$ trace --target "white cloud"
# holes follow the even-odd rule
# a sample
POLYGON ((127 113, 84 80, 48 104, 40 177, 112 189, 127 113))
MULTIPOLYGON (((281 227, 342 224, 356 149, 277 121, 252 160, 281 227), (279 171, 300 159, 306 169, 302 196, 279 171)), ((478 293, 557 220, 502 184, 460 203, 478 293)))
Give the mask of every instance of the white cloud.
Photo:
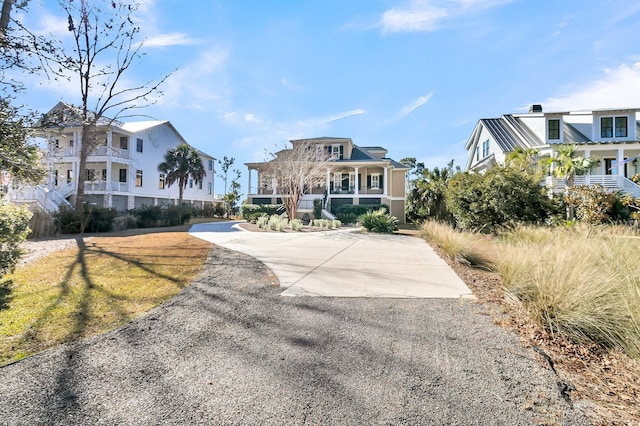
POLYGON ((410 114, 418 108, 427 103, 432 96, 433 92, 423 96, 421 96, 409 104, 403 107, 398 114, 397 121, 398 121, 410 114))
POLYGON ((160 34, 146 39, 143 43, 145 47, 160 47, 175 46, 196 44, 198 41, 189 37, 185 34, 181 33, 172 33, 168 34, 160 34))
POLYGON ((613 69, 605 69, 603 77, 585 85, 566 95, 559 97, 552 97, 544 100, 542 104, 545 111, 587 110, 591 109, 625 107, 638 107, 640 103, 640 62, 636 62, 630 66, 625 64, 613 69))
POLYGON ((442 1, 430 0, 411 0, 400 7, 390 9, 384 12, 381 19, 380 24, 384 33, 397 32, 408 32, 431 31, 438 29, 445 20, 452 17, 462 15, 466 13, 490 8, 511 2, 512 0, 446 0, 442 1))

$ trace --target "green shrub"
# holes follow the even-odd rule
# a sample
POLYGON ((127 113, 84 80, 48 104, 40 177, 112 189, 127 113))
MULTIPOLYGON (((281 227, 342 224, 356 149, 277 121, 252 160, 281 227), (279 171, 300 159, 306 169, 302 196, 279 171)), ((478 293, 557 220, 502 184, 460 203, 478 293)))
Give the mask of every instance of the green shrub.
POLYGON ((89 221, 85 229, 85 232, 109 232, 113 230, 113 222, 117 215, 117 211, 112 208, 92 207, 88 207, 89 213, 89 221))
POLYGON ((58 211, 53 214, 54 224, 58 233, 65 234, 76 234, 85 232, 85 229, 90 219, 90 212, 87 208, 78 209, 62 206, 58 211))
POLYGON ((323 201, 321 198, 317 198, 313 200, 313 214, 315 219, 321 219, 322 217, 323 201))
POLYGON ((17 206, 4 202, 0 202, 0 276, 13 271, 21 255, 20 245, 26 238, 30 231, 28 225, 32 214, 26 208, 17 206))
POLYGON ((241 207, 241 211, 242 217, 246 219, 257 213, 267 214, 269 216, 276 214, 278 214, 278 210, 283 206, 280 204, 266 204, 262 205, 250 204, 243 204, 241 207))
POLYGON ((388 206, 383 204, 377 205, 364 205, 344 204, 339 207, 336 213, 337 218, 343 223, 356 223, 359 217, 364 214, 371 211, 380 209, 384 209, 387 214, 391 211, 388 206))
POLYGON ((597 184, 595 185, 578 185, 570 188, 564 198, 565 202, 576 209, 576 217, 581 221, 591 225, 598 225, 610 220, 610 213, 616 201, 616 194, 607 191, 602 185, 597 184))
POLYGON ((450 180, 446 196, 447 207, 456 219, 456 225, 462 229, 486 232, 493 232, 501 228, 509 228, 519 224, 545 223, 551 215, 552 209, 551 202, 543 191, 537 178, 529 172, 511 167, 494 167, 483 174, 467 172, 457 174, 450 180))
POLYGON ((142 228, 151 228, 160 226, 161 221, 163 216, 162 207, 160 206, 145 206, 132 210, 131 213, 137 220, 137 227, 142 228))
POLYGON ((362 214, 358 219, 358 223, 370 232, 387 233, 395 232, 398 228, 398 221, 396 217, 389 215, 384 208, 380 208, 380 209, 362 214))

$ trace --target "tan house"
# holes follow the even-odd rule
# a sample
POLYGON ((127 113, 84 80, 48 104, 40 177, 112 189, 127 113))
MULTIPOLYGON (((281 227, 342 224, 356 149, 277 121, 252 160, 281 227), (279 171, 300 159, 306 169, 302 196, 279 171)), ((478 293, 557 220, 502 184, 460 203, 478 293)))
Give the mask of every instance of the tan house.
MULTIPOLYGON (((397 217, 401 223, 405 223, 405 178, 407 169, 402 164, 387 157, 387 150, 381 146, 363 147, 355 145, 350 138, 321 137, 308 139, 290 140, 294 147, 299 144, 306 144, 326 170, 326 179, 310 188, 306 188, 298 207, 298 215, 313 212, 313 201, 318 198, 322 200, 325 215, 335 214, 340 206, 347 204, 364 205, 377 205, 384 204, 390 207, 391 214, 397 217)), ((261 162, 259 163, 246 163, 248 170, 248 193, 246 202, 252 204, 280 204, 286 195, 279 194, 266 171, 269 163, 261 162)))

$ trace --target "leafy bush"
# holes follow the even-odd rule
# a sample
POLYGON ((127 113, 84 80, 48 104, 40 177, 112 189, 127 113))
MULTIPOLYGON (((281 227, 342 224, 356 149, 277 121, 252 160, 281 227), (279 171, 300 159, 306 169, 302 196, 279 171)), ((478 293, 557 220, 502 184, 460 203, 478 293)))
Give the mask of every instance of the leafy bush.
POLYGON ((364 214, 371 211, 381 209, 385 209, 386 213, 391 212, 388 206, 383 204, 377 205, 364 205, 344 204, 339 207, 336 213, 337 218, 343 223, 356 223, 359 217, 364 214))
POLYGON ((570 188, 564 198, 565 202, 576 209, 576 216, 579 220, 591 225, 597 225, 610 220, 609 213, 614 205, 616 198, 615 194, 607 191, 602 185, 597 184, 595 185, 580 185, 570 188))
POLYGON ((83 233, 90 219, 90 214, 89 210, 85 208, 79 209, 65 207, 63 206, 58 211, 53 214, 54 224, 58 233, 65 234, 74 234, 83 233))
POLYGON ((446 196, 447 206, 456 219, 456 225, 465 230, 475 230, 485 232, 493 232, 500 228, 508 228, 520 224, 544 223, 551 215, 552 209, 552 203, 544 193, 536 177, 526 171, 511 167, 495 167, 482 174, 466 172, 457 174, 450 180, 446 196))
POLYGON ((13 271, 21 255, 20 245, 26 238, 30 231, 28 225, 32 214, 26 208, 17 206, 4 202, 0 202, 0 276, 13 271))
POLYGON ((362 215, 358 218, 358 222, 366 229, 371 232, 388 233, 395 232, 398 228, 398 221, 396 217, 389 215, 383 207, 377 210, 368 212, 362 215))
POLYGON ((283 206, 280 204, 266 204, 262 205, 250 204, 242 204, 241 209, 242 217, 246 219, 257 213, 266 214, 270 216, 278 213, 278 210, 283 206))
POLYGON ((132 209, 131 214, 137 219, 137 227, 142 228, 151 228, 159 226, 163 217, 162 206, 144 206, 133 210, 132 209))
POLYGON ((113 230, 113 222, 117 215, 117 211, 114 208, 88 207, 89 215, 89 222, 85 228, 85 232, 109 232, 113 230))

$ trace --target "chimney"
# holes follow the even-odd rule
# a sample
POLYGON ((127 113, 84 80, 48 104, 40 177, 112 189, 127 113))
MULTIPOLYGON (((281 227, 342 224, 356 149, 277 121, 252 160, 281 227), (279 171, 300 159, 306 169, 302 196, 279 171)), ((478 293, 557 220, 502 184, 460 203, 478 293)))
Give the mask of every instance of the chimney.
POLYGON ((532 104, 529 109, 529 113, 541 113, 542 111, 542 105, 538 104, 532 104))

